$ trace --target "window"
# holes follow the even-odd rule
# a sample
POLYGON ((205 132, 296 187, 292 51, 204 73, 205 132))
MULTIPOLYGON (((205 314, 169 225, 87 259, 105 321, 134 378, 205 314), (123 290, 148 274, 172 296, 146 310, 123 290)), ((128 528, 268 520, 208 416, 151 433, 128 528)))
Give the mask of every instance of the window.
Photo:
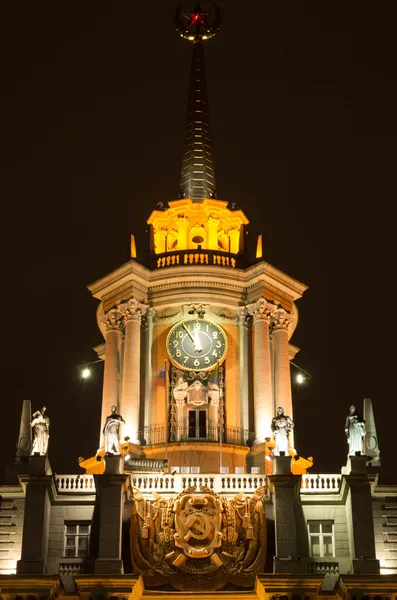
POLYGON ((189 410, 189 425, 188 438, 206 438, 206 410, 199 410, 189 410))
POLYGON ((308 521, 308 527, 310 547, 311 557, 329 558, 335 556, 335 549, 334 526, 333 521, 308 521))
POLYGON ((85 557, 89 556, 90 525, 89 523, 65 523, 65 541, 64 556, 72 558, 79 557, 85 557))

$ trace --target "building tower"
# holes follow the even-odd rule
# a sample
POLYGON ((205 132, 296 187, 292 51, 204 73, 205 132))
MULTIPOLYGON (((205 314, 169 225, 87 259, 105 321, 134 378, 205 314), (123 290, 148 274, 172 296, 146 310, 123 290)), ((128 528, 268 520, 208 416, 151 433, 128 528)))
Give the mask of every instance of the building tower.
MULTIPOLYGON (((100 303, 97 313, 98 323, 106 343, 98 348, 98 355, 105 360, 101 429, 114 404, 125 421, 123 436, 129 454, 138 455, 143 447, 147 458, 167 458, 171 469, 191 472, 238 471, 244 469, 248 442, 257 458, 256 464, 263 471, 263 445, 271 439, 271 422, 278 406, 283 407, 286 415, 293 416, 289 362, 298 350, 288 342, 299 320, 295 304, 307 287, 264 261, 260 250, 255 260, 249 260, 244 249, 245 229, 249 222, 243 211, 234 203, 218 199, 211 136, 204 54, 204 44, 220 30, 221 16, 216 6, 214 15, 203 12, 198 3, 193 12, 182 14, 180 6, 173 18, 179 35, 192 44, 192 60, 188 96, 186 136, 182 161, 179 198, 164 204, 162 200, 149 216, 151 257, 149 265, 140 264, 135 258, 88 287, 100 303)), ((97 461, 91 459, 81 464, 89 473, 101 468, 97 461)), ((294 444, 292 434, 290 440, 292 456, 294 444)))

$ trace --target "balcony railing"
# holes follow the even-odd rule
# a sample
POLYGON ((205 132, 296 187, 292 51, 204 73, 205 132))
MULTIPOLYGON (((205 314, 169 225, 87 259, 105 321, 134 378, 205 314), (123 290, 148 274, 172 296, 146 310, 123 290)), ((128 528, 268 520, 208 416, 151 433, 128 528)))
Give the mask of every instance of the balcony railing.
MULTIPOLYGON (((252 493, 259 487, 265 484, 267 477, 263 474, 184 474, 176 473, 176 475, 155 473, 139 473, 132 470, 131 477, 134 486, 139 488, 143 492, 157 492, 178 493, 186 487, 203 485, 214 488, 216 492, 232 493, 242 491, 246 493, 252 493)), ((302 474, 301 494, 316 494, 339 493, 342 479, 340 474, 330 475, 318 475, 302 474)), ((82 475, 70 474, 68 475, 55 475, 55 483, 58 493, 67 494, 96 494, 95 483, 93 475, 82 475)))
MULTIPOLYGON (((167 441, 168 443, 179 442, 219 442, 220 438, 219 428, 210 426, 204 427, 179 427, 167 430, 164 425, 147 427, 141 432, 138 435, 140 442, 144 445, 164 445, 167 441)), ((222 442, 226 444, 231 444, 243 446, 247 445, 247 441, 255 439, 254 433, 242 428, 228 426, 224 430, 222 436, 222 442)))
MULTIPOLYGON (((131 473, 130 475, 133 486, 138 488, 143 493, 150 493, 155 492, 168 494, 179 493, 184 489, 188 487, 196 487, 199 492, 201 486, 211 487, 216 493, 238 493, 242 491, 247 494, 252 494, 260 487, 266 484, 266 476, 263 474, 187 474, 151 474, 131 473)), ((58 493, 69 494, 82 494, 87 493, 86 489, 80 486, 79 481, 83 476, 89 483, 90 493, 95 494, 95 483, 93 475, 71 475, 55 475, 55 482, 58 493)))
POLYGON ((238 255, 227 252, 201 249, 195 250, 182 250, 164 253, 152 256, 151 263, 152 269, 172 267, 177 266, 198 265, 208 265, 235 268, 244 268, 246 262, 244 256, 239 254, 238 255))
POLYGON ((339 562, 308 562, 308 569, 309 573, 313 574, 324 575, 339 575, 339 562))
POLYGON ((301 494, 339 493, 343 476, 339 474, 303 474, 301 484, 301 494))
POLYGON ((55 484, 58 492, 65 493, 78 493, 95 494, 96 491, 94 478, 93 475, 79 474, 72 474, 70 475, 55 475, 55 484))

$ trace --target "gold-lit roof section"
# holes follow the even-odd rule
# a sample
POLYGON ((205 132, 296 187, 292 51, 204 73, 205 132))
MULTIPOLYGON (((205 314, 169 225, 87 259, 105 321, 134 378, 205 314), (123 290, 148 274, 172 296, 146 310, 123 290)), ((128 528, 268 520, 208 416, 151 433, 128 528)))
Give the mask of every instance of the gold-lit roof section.
POLYGON ((244 233, 243 229, 249 222, 242 210, 232 210, 227 207, 229 202, 207 198, 200 203, 195 202, 190 199, 182 199, 169 202, 169 208, 165 210, 154 210, 147 221, 151 228, 151 242, 152 252, 157 255, 189 250, 208 250, 236 255, 243 251, 244 233))

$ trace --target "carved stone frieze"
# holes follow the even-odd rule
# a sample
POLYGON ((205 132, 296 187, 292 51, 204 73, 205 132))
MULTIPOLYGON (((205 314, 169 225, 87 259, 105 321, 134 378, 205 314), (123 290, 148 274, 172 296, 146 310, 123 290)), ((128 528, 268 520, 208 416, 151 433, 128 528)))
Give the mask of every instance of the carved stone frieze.
POLYGON ((239 581, 250 578, 259 572, 263 572, 266 549, 266 523, 263 501, 265 487, 259 488, 251 498, 241 493, 230 499, 221 496, 208 487, 201 486, 199 490, 195 487, 187 488, 175 498, 166 499, 154 493, 155 500, 151 501, 143 497, 138 488, 133 488, 133 505, 131 517, 131 552, 134 569, 147 577, 153 576, 152 585, 163 584, 167 581, 179 589, 195 589, 201 586, 211 585, 213 590, 238 577, 239 581))

